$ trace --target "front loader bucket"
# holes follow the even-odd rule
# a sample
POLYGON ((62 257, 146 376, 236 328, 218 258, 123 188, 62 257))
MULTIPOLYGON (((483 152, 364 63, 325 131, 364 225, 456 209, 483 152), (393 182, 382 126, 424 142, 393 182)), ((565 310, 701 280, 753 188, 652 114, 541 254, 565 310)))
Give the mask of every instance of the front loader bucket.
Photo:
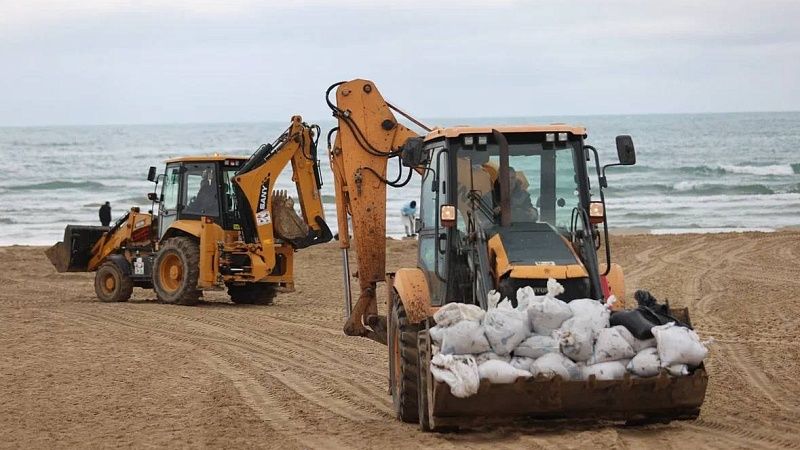
POLYGON ((109 228, 100 226, 67 225, 65 231, 64 240, 47 249, 45 253, 58 272, 84 272, 88 270, 88 265, 92 255, 91 251, 95 244, 109 228))
MULTIPOLYGON (((429 370, 430 350, 427 333, 420 333, 421 357, 421 391, 426 393, 421 400, 421 422, 424 429, 433 430, 480 426, 490 424, 517 422, 521 420, 576 419, 599 421, 623 421, 631 423, 666 422, 673 420, 688 420, 697 418, 705 396, 708 378, 703 364, 688 376, 674 377, 663 371, 660 375, 650 378, 636 378, 627 373, 622 380, 601 381, 592 377, 586 381, 564 381, 558 377, 552 378, 520 379, 510 384, 492 384, 485 380, 481 382, 478 393, 467 398, 458 398, 452 395, 448 384, 434 380, 429 370)), ((673 315, 688 317, 686 311, 673 311, 673 315)))

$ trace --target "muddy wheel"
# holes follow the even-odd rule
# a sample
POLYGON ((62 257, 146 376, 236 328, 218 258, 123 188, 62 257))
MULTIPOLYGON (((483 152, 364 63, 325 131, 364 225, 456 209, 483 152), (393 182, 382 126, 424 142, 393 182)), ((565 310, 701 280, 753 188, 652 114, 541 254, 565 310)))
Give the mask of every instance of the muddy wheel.
POLYGON ((276 289, 274 285, 270 283, 249 283, 242 285, 236 285, 230 284, 227 286, 229 295, 232 302, 238 304, 245 304, 268 305, 272 304, 276 293, 276 289))
POLYGON ((396 417, 404 422, 417 423, 418 419, 419 361, 417 343, 417 335, 419 327, 408 323, 407 314, 395 290, 393 294, 392 309, 388 334, 390 375, 390 388, 396 417))
POLYGON ((196 304, 201 293, 197 288, 199 273, 199 249, 197 243, 190 238, 184 237, 169 238, 161 248, 155 260, 153 274, 153 285, 159 299, 169 304, 192 305, 196 304))
POLYGON ((101 302, 122 302, 126 301, 131 297, 133 289, 133 282, 131 278, 123 273, 117 265, 110 261, 106 261, 97 270, 94 284, 96 295, 101 302))
POLYGON ((433 431, 430 423, 428 397, 427 393, 428 387, 428 366, 430 358, 428 349, 429 347, 429 335, 427 331, 421 330, 418 334, 418 344, 417 346, 419 355, 418 362, 419 383, 418 396, 418 418, 420 430, 426 432, 433 431))

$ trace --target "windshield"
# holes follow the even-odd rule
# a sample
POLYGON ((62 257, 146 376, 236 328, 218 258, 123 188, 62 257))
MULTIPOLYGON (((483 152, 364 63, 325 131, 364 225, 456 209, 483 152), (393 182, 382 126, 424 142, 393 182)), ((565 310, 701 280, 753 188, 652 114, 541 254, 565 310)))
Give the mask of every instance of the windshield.
MULTIPOLYGON (((564 231, 569 230, 573 209, 579 205, 573 146, 563 142, 560 148, 544 148, 542 143, 516 143, 509 146, 509 186, 512 223, 545 222, 564 231)), ((474 208, 476 219, 481 223, 493 223, 500 211, 499 181, 499 151, 497 145, 488 145, 485 150, 459 150, 457 168, 460 216, 458 222, 459 229, 466 224, 468 215, 474 208)))

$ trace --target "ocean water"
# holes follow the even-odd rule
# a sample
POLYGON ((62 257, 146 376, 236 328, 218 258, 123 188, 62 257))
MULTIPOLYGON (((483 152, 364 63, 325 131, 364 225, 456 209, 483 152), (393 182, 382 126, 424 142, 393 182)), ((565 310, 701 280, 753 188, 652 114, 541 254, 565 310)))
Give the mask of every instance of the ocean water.
MULTIPOLYGON (((463 119, 454 118, 427 121, 435 125, 567 122, 588 127, 588 142, 601 152, 601 162, 616 162, 614 137, 619 134, 633 135, 638 159, 636 166, 609 169, 606 196, 609 225, 614 228, 643 228, 655 233, 752 229, 769 230, 800 225, 800 112, 762 113, 641 115, 463 119)), ((153 187, 145 178, 150 165, 163 169, 163 160, 174 156, 215 153, 250 155, 260 144, 273 141, 288 125, 288 121, 259 123, 0 128, 0 152, 6 175, 0 179, 0 244, 50 244, 62 238, 64 226, 69 223, 98 224, 97 210, 102 202, 110 201, 115 218, 132 206, 151 208, 145 196, 153 187)), ((406 188, 389 190, 387 230, 391 236, 403 234, 398 211, 403 203, 419 196, 419 180, 416 176, 406 188)), ((335 229, 332 181, 322 136, 319 150, 324 181, 323 193, 327 222, 335 229)), ((278 188, 293 190, 288 170, 278 182, 278 188)), ((335 124, 329 119, 318 122, 325 133, 335 124)))

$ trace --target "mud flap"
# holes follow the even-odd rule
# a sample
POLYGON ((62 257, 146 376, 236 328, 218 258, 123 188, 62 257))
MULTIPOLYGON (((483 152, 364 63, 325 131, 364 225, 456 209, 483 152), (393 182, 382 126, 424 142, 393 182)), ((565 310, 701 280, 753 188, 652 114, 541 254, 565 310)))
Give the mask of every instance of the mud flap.
POLYGON ((64 234, 64 240, 47 249, 45 253, 48 258, 58 272, 84 272, 88 270, 88 264, 92 256, 91 250, 95 244, 109 228, 100 226, 67 225, 64 234))
MULTIPOLYGON (((698 417, 706 392, 708 377, 703 364, 690 375, 682 377, 672 377, 664 371, 659 375, 651 378, 635 378, 628 374, 621 380, 601 381, 593 377, 585 381, 563 381, 560 377, 552 378, 520 379, 510 384, 492 384, 482 380, 478 393, 468 398, 458 398, 452 395, 448 384, 434 380, 429 371, 431 351, 427 331, 422 331, 419 338, 421 360, 420 373, 426 397, 421 403, 421 414, 427 412, 426 417, 420 419, 424 429, 432 430, 449 429, 456 427, 473 427, 501 423, 505 424, 521 421, 557 419, 576 419, 596 421, 653 422, 667 422, 673 420, 690 420, 698 417)), ((672 314, 688 318, 688 314, 683 310, 672 314)))

